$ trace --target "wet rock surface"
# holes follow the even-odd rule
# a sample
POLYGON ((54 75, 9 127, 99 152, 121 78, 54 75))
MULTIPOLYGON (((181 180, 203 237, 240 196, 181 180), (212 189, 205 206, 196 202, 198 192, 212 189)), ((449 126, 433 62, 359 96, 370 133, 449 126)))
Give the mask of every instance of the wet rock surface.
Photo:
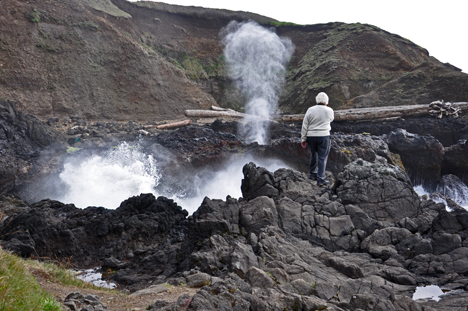
MULTIPOLYGON (((97 208, 78 209, 55 201, 47 200, 31 205, 29 210, 20 210, 2 221, 0 229, 4 238, 2 246, 26 256, 35 255, 54 257, 73 257, 78 264, 97 265, 114 269, 111 279, 123 287, 135 291, 163 283, 176 284, 185 283, 204 287, 194 296, 181 296, 175 304, 157 300, 148 310, 177 310, 183 305, 188 310, 202 310, 210 306, 218 310, 272 310, 297 309, 366 310, 372 305, 384 310, 412 310, 423 307, 411 299, 416 285, 436 284, 450 290, 464 290, 468 280, 467 262, 468 254, 468 212, 461 210, 447 212, 444 205, 419 199, 403 170, 389 164, 356 160, 347 165, 329 188, 319 187, 303 173, 288 168, 270 172, 251 163, 244 166, 243 199, 212 200, 206 197, 198 210, 190 216, 170 200, 146 195, 130 198, 114 211, 97 208), (351 188, 359 189, 354 196, 347 192, 351 188)), ((444 296, 448 311, 452 299, 462 299, 462 295, 444 296)), ((423 306, 436 308, 434 303, 425 301, 423 306)))
POLYGON ((180 226, 188 213, 180 208, 171 200, 161 197, 157 199, 151 194, 147 194, 125 200, 117 210, 107 210, 103 208, 91 207, 84 209, 78 209, 73 205, 51 200, 44 200, 31 205, 28 212, 16 214, 3 219, 2 226, 5 230, 4 248, 10 249, 26 257, 33 256, 53 258, 59 257, 63 258, 72 257, 74 261, 85 267, 94 266, 98 263, 112 269, 123 269, 126 264, 115 262, 111 257, 123 259, 131 258, 137 254, 145 253, 149 245, 169 239, 181 239, 184 234, 183 228, 171 234, 175 225, 180 226))
MULTIPOLYGON (((160 150, 175 166, 168 166, 166 173, 206 166, 219 167, 234 154, 249 154, 284 159, 293 169, 282 168, 272 172, 252 162, 243 166, 242 199, 228 197, 224 200, 205 198, 196 212, 191 216, 175 202, 164 197, 143 194, 125 200, 116 211, 94 206, 83 209, 49 199, 30 204, 9 192, 0 198, 0 206, 5 215, 0 223, 2 246, 25 257, 71 258, 75 265, 85 268, 99 266, 105 271, 113 271, 107 278, 136 294, 161 289, 161 283, 202 287, 194 296, 182 295, 176 303, 155 300, 149 310, 201 310, 207 306, 220 310, 274 310, 295 309, 366 310, 372 306, 384 310, 412 310, 436 308, 441 305, 448 310, 459 310, 454 306, 464 301, 468 282, 468 213, 460 207, 449 213, 443 204, 418 198, 406 166, 416 160, 410 148, 421 146, 420 151, 429 161, 433 150, 439 157, 435 166, 440 165, 440 176, 451 166, 463 167, 462 151, 448 159, 447 154, 464 146, 462 141, 450 147, 444 147, 434 138, 396 129, 384 135, 333 133, 327 177, 331 182, 330 187, 320 187, 305 174, 309 158, 308 151, 300 148, 297 124, 275 124, 272 128, 271 143, 267 145, 245 144, 236 132, 237 122, 217 122, 205 125, 192 125, 180 129, 163 131, 140 124, 86 124, 78 117, 66 121, 68 130, 82 122, 83 132, 67 134, 69 147, 107 149, 123 139, 139 139, 145 151, 160 150), (436 284, 451 292, 439 302, 426 301, 421 304, 411 299, 416 285, 436 284), (149 135, 140 135, 143 128, 149 135)), ((22 154, 14 145, 27 140, 38 152, 43 152, 50 145, 37 143, 33 137, 12 132, 19 138, 2 140, 9 144, 5 150, 22 154)), ((439 182, 439 187, 461 183, 463 177, 444 175, 439 182)), ((62 136, 54 131, 62 121, 50 120, 51 142, 60 141, 62 136)), ((14 129, 17 123, 5 116, 3 124, 14 129)))
POLYGON ((386 142, 388 143, 389 149, 401 156, 404 166, 408 168, 408 173, 420 184, 426 183, 428 187, 435 187, 429 183, 439 180, 441 176, 441 166, 443 159, 444 161, 445 150, 442 144, 436 139, 430 135, 421 136, 416 134, 409 133, 403 129, 398 129, 386 135, 386 142))

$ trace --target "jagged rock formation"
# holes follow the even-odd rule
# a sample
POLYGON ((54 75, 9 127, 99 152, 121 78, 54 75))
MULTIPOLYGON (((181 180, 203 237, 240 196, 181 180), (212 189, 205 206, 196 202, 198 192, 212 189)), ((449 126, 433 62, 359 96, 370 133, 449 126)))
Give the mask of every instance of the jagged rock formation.
POLYGON ((0 99, 0 194, 8 192, 16 188, 32 175, 37 174, 45 174, 50 173, 47 166, 52 167, 54 163, 38 163, 39 155, 46 149, 53 151, 57 145, 64 141, 64 135, 54 130, 32 115, 25 114, 17 110, 14 103, 0 99))
MULTIPOLYGON (((420 201, 402 167, 419 163, 411 158, 414 148, 420 148, 417 154, 430 160, 432 150, 442 152, 440 173, 451 167, 463 167, 463 142, 447 148, 430 136, 421 136, 398 129, 382 137, 371 135, 333 133, 328 176, 334 186, 329 189, 319 187, 303 173, 288 168, 270 172, 252 163, 245 166, 242 187, 243 199, 205 200, 191 217, 173 201, 145 194, 125 200, 117 210, 92 207, 83 210, 50 199, 30 204, 11 196, 3 197, 0 205, 6 216, 1 222, 2 246, 24 256, 71 258, 81 267, 99 265, 105 270, 114 270, 113 280, 133 291, 154 284, 166 282, 176 285, 183 283, 206 286, 193 297, 182 296, 177 303, 155 302, 150 308, 157 310, 174 310, 179 305, 189 305, 193 311, 207 305, 232 311, 233 303, 243 309, 268 310, 300 308, 358 309, 373 304, 387 310, 409 310, 422 307, 410 299, 416 285, 435 284, 458 293, 466 286, 466 211, 458 209, 449 214, 442 205, 429 201, 420 201), (401 153, 401 160, 391 151, 401 153)), ((295 166, 308 165, 308 155, 300 148, 298 126, 286 124, 273 124, 270 145, 244 144, 237 136, 237 122, 217 122, 205 126, 193 125, 176 130, 157 130, 149 128, 152 134, 144 137, 147 150, 162 146, 178 166, 168 164, 166 175, 189 168, 220 165, 232 154, 240 152, 287 159, 295 166)), ((40 151, 48 144, 36 145, 35 138, 63 141, 52 128, 42 125, 39 135, 29 135, 27 130, 39 120, 16 111, 12 103, 3 103, 2 123, 9 152, 21 154, 21 144, 25 140, 24 148, 40 151)), ((112 142, 112 137, 138 136, 139 127, 132 124, 120 127, 112 123, 93 125, 76 118, 69 134, 75 146, 88 147, 112 142), (81 131, 80 141, 75 143, 75 131, 81 131)), ((450 306, 455 301, 465 301, 463 293, 444 298, 438 305, 450 306)), ((391 125, 374 123, 378 132, 391 125)), ((451 122, 432 119, 441 126, 451 122)), ((49 123, 55 126, 62 122, 52 119, 49 123)), ((426 309, 432 302, 424 302, 426 309)))
POLYGON ((468 76, 449 64, 442 64, 422 48, 405 39, 370 25, 335 23, 302 26, 279 22, 272 19, 251 13, 178 6, 143 1, 109 0, 19 1, 5 0, 0 10, 0 15, 5 17, 0 21, 0 97, 17 101, 21 110, 34 114, 39 118, 80 116, 87 120, 175 120, 181 118, 185 109, 205 109, 217 103, 222 106, 242 110, 243 100, 226 73, 220 31, 232 20, 253 20, 268 27, 274 27, 279 35, 290 37, 296 47, 294 57, 290 64, 283 95, 279 103, 282 113, 304 113, 320 90, 330 94, 332 108, 381 106, 411 104, 425 104, 441 99, 452 102, 467 101, 468 76))
POLYGON ((422 136, 410 133, 403 129, 398 129, 386 135, 386 141, 389 147, 393 152, 398 154, 402 157, 405 167, 408 167, 408 171, 412 176, 414 181, 418 184, 425 184, 430 188, 434 188, 434 182, 437 182, 441 176, 441 166, 445 153, 445 149, 439 141, 430 135, 422 136))
POLYGON ((194 297, 182 296, 173 305, 160 300, 149 307, 155 310, 177 310, 178 305, 185 304, 189 310, 200 310, 209 306, 221 310, 260 310, 307 309, 356 310, 371 305, 383 310, 415 310, 423 308, 411 298, 416 285, 435 283, 459 294, 445 296, 439 303, 424 302, 427 311, 431 305, 436 309, 457 310, 451 303, 466 300, 467 253, 468 212, 461 210, 447 212, 444 206, 430 201, 421 201, 412 188, 407 175, 396 166, 359 160, 346 165, 330 189, 320 188, 303 173, 283 168, 273 173, 251 163, 244 166, 243 199, 237 200, 227 197, 225 201, 206 198, 196 212, 189 217, 172 201, 147 195, 130 198, 115 211, 93 208, 78 210, 72 206, 48 200, 40 202, 3 220, 0 229, 4 236, 3 247, 28 255, 67 257, 73 252, 76 262, 102 265, 104 269, 114 269, 113 281, 134 290, 164 282, 178 284, 189 281, 205 285, 194 297))

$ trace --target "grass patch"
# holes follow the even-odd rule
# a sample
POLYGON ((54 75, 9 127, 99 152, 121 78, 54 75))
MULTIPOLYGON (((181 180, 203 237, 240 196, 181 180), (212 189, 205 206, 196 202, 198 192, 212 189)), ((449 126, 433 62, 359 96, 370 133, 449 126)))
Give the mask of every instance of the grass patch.
POLYGON ((101 11, 113 16, 118 17, 131 18, 131 15, 124 11, 120 9, 109 0, 83 0, 82 2, 86 5, 91 7, 96 10, 101 11))
POLYGON ((298 26, 300 25, 295 23, 289 22, 280 22, 274 21, 270 21, 266 24, 272 25, 276 27, 287 26, 298 26))
POLYGON ((66 268, 69 264, 58 264, 54 262, 41 262, 34 260, 24 260, 24 262, 27 267, 29 271, 35 271, 35 273, 40 273, 44 277, 50 282, 57 283, 64 285, 74 286, 80 288, 87 289, 91 289, 120 294, 117 290, 100 287, 96 286, 91 283, 82 280, 77 278, 75 271, 66 268))
POLYGON ((184 68, 188 77, 197 82, 199 82, 201 78, 202 79, 207 79, 209 75, 205 72, 203 67, 198 60, 198 59, 191 57, 188 56, 183 60, 182 65, 184 68))
POLYGON ((35 279, 28 270, 23 260, 17 256, 5 251, 0 248, 0 311, 23 311, 40 310, 49 311, 60 310, 61 305, 38 285, 35 279))
POLYGON ((26 260, 4 250, 0 246, 0 311, 57 311, 61 310, 61 304, 56 301, 52 296, 41 288, 33 275, 39 275, 49 282, 58 283, 65 286, 67 285, 85 289, 85 288, 109 292, 119 295, 123 295, 116 290, 98 287, 90 283, 76 278, 75 272, 60 265, 50 262, 41 262, 34 260, 26 260))

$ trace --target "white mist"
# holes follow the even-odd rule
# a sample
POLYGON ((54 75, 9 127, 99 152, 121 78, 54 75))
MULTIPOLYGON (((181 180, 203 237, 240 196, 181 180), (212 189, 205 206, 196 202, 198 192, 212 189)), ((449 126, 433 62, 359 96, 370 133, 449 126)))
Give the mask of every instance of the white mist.
POLYGON ((215 171, 202 167, 198 171, 190 173, 188 180, 181 180, 178 186, 182 186, 184 190, 177 192, 171 183, 164 185, 168 180, 161 176, 160 169, 163 165, 168 165, 163 161, 159 162, 155 159, 157 155, 146 154, 142 152, 138 145, 132 146, 124 142, 117 147, 100 154, 77 154, 70 157, 65 163, 62 171, 59 175, 61 188, 59 192, 53 190, 49 193, 41 193, 41 197, 46 197, 66 203, 71 203, 80 208, 85 208, 89 206, 100 206, 110 209, 118 208, 122 202, 130 197, 139 195, 143 193, 152 193, 157 197, 161 195, 174 200, 179 205, 191 214, 196 211, 206 197, 225 200, 228 195, 234 198, 242 197, 241 182, 244 176, 242 170, 244 165, 251 162, 266 168, 272 172, 287 165, 281 161, 240 155, 233 156, 223 165, 223 169, 215 171), (170 190, 156 190, 158 189, 172 189, 170 190))
POLYGON ((218 199, 225 200, 228 195, 236 199, 242 197, 241 186, 242 179, 244 178, 243 171, 243 166, 249 162, 253 162, 258 166, 264 167, 271 172, 273 172, 280 168, 285 168, 289 167, 282 161, 273 159, 263 159, 243 156, 236 158, 232 158, 226 163, 225 168, 219 171, 208 172, 204 171, 199 173, 194 176, 194 185, 196 185, 196 189, 195 194, 182 198, 174 198, 178 203, 191 214, 198 209, 205 197, 212 199, 218 199))
POLYGON ((235 81, 238 88, 247 99, 245 107, 246 113, 253 116, 243 121, 247 124, 240 129, 248 142, 257 142, 264 145, 268 138, 269 120, 276 111, 279 95, 283 84, 286 70, 285 66, 289 61, 294 51, 294 46, 289 38, 281 38, 273 31, 263 27, 252 21, 240 23, 232 20, 223 31, 225 48, 224 53, 227 64, 229 77, 235 81))

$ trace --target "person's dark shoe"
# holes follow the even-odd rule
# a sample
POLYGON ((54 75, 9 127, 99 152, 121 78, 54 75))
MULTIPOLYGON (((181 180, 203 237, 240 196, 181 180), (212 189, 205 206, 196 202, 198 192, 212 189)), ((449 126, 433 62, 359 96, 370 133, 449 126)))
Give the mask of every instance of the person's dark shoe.
POLYGON ((317 175, 311 174, 309 175, 309 179, 316 180, 317 180, 317 175))
POLYGON ((322 181, 318 181, 317 184, 319 186, 324 186, 330 184, 330 181, 326 180, 322 181))

